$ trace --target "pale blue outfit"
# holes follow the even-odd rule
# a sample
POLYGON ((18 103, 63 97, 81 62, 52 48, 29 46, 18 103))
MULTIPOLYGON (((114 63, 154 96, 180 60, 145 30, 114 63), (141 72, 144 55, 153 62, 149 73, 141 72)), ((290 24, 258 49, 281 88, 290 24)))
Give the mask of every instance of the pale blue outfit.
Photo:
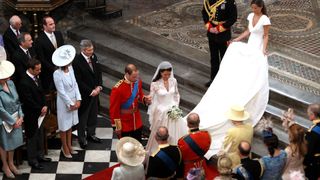
POLYGON ((79 90, 78 85, 75 78, 74 73, 72 66, 68 66, 70 72, 66 73, 63 70, 59 69, 56 70, 53 75, 54 77, 54 81, 57 91, 57 109, 58 123, 58 127, 60 131, 66 131, 68 130, 73 126, 79 123, 78 113, 78 110, 70 111, 70 105, 74 105, 77 100, 81 100, 81 96, 79 90))
POLYGON ((12 116, 15 112, 18 112, 18 117, 23 117, 24 115, 22 111, 21 104, 14 84, 13 81, 9 80, 8 79, 7 83, 10 93, 4 91, 2 86, 0 84, 0 139, 0 146, 6 151, 10 151, 15 149, 23 144, 22 127, 17 128, 13 128, 13 130, 9 133, 6 131, 3 125, 3 121, 10 125, 14 125, 16 121, 12 116))
POLYGON ((264 180, 281 180, 282 174, 284 170, 285 164, 286 166, 287 153, 283 150, 281 150, 279 155, 277 156, 272 157, 270 156, 266 156, 262 157, 262 160, 264 168, 264 173, 261 179, 264 180))

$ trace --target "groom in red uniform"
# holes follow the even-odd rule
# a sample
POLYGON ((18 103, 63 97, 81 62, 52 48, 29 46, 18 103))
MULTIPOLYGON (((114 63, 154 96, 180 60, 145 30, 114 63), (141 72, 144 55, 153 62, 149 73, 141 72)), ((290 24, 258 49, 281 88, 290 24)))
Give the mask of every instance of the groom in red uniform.
POLYGON ((142 87, 142 82, 139 78, 139 72, 135 65, 131 64, 128 64, 125 69, 125 74, 124 79, 120 80, 112 89, 110 97, 110 115, 112 126, 115 127, 115 130, 119 138, 126 136, 129 136, 141 141, 142 123, 141 116, 138 107, 138 101, 145 103, 143 104, 148 104, 151 102, 150 97, 143 94, 142 87))
POLYGON ((213 169, 207 165, 206 160, 204 156, 209 149, 210 147, 211 141, 211 137, 208 131, 201 131, 199 130, 199 126, 200 122, 199 115, 195 113, 191 113, 187 118, 187 124, 189 128, 189 134, 179 139, 178 143, 178 147, 179 147, 182 154, 182 157, 184 165, 184 177, 186 177, 189 171, 193 168, 202 168, 204 171, 206 179, 213 179, 216 174, 215 174, 213 169))

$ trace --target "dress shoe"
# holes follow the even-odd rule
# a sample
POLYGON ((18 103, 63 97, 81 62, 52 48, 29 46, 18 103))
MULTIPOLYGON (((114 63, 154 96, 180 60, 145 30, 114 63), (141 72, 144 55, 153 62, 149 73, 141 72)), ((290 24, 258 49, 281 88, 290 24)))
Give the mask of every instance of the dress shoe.
POLYGON ((40 157, 42 158, 38 158, 38 161, 41 162, 51 162, 53 160, 50 158, 40 157))
POLYGON ((44 168, 41 164, 37 163, 33 164, 28 164, 34 169, 39 170, 43 170, 44 168))
POLYGON ((92 142, 96 143, 100 143, 103 141, 101 139, 93 135, 92 136, 88 136, 87 139, 92 142))
POLYGON ((212 82, 211 80, 206 83, 205 84, 206 87, 210 87, 210 86, 212 82))
POLYGON ((87 142, 79 142, 79 144, 82 149, 86 149, 87 145, 87 142))
POLYGON ((78 153, 78 151, 74 150, 72 150, 69 152, 73 155, 79 154, 78 153))
POLYGON ((72 158, 72 155, 70 154, 67 155, 67 153, 66 155, 63 149, 64 148, 61 148, 63 154, 65 158, 70 159, 72 158))
POLYGON ((13 166, 9 166, 11 171, 14 175, 21 175, 22 173, 22 172, 18 170, 15 166, 11 167, 13 166))

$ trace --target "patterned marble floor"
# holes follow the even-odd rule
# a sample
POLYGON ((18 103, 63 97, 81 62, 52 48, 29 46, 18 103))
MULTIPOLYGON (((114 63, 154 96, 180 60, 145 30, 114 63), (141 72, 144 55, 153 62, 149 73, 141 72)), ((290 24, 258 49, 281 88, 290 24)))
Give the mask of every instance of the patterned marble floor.
MULTIPOLYGON (((101 144, 90 143, 90 141, 86 150, 82 150, 79 146, 75 135, 73 145, 79 153, 78 155, 73 155, 73 158, 69 160, 64 157, 61 151, 61 143, 60 139, 56 138, 49 140, 49 148, 47 157, 51 157, 53 161, 48 163, 43 163, 45 169, 40 171, 39 170, 31 169, 26 160, 26 152, 24 151, 24 159, 23 164, 19 166, 19 170, 23 172, 23 174, 15 177, 19 180, 79 180, 91 175, 108 167, 112 166, 117 163, 117 157, 115 151, 115 146, 118 141, 118 139, 113 136, 113 131, 110 124, 110 121, 103 117, 99 117, 96 132, 97 137, 103 138, 101 144)), ((0 179, 6 179, 2 172, 0 174, 0 179)))

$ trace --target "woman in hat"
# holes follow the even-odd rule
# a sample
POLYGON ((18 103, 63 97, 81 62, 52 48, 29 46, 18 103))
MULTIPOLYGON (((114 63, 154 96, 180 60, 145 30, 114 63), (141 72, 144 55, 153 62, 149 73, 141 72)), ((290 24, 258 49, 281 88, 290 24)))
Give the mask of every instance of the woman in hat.
POLYGON ((118 168, 117 166, 113 171, 111 180, 144 180, 145 178, 143 162, 145 159, 145 152, 143 147, 142 144, 135 139, 130 137, 124 137, 119 140, 119 141, 116 146, 116 152, 118 159, 121 164, 118 168))
POLYGON ((23 113, 21 108, 21 104, 14 84, 10 79, 10 76, 14 73, 15 69, 14 65, 10 62, 5 60, 6 58, 5 52, 3 47, 0 47, 0 125, 1 123, 0 132, 0 150, 1 158, 3 166, 2 169, 5 175, 9 178, 15 178, 14 174, 21 174, 17 169, 14 164, 13 159, 15 149, 23 144, 22 130, 21 126, 23 122, 23 113))
MULTIPOLYGON (((152 79, 152 82, 150 86, 150 95, 152 98, 152 103, 148 109, 149 119, 151 132, 150 137, 154 137, 158 127, 163 126, 167 127, 169 132, 170 136, 168 140, 169 144, 176 145, 179 138, 188 133, 186 129, 182 127, 188 127, 181 117, 173 118, 168 118, 168 111, 174 106, 178 108, 180 100, 180 95, 178 89, 178 85, 177 81, 174 77, 173 68, 170 62, 164 61, 159 64, 155 73, 152 79)), ((158 149, 158 144, 154 138, 149 138, 146 149, 151 153, 158 149)))
POLYGON ((53 74, 54 78, 54 82, 57 90, 57 104, 58 126, 59 130, 62 144, 62 149, 63 155, 67 158, 72 158, 72 154, 78 154, 78 152, 72 149, 72 126, 76 125, 79 121, 78 116, 78 109, 80 106, 81 97, 71 64, 75 56, 76 51, 74 47, 70 45, 64 45, 55 50, 52 56, 52 63, 59 67, 53 74))

